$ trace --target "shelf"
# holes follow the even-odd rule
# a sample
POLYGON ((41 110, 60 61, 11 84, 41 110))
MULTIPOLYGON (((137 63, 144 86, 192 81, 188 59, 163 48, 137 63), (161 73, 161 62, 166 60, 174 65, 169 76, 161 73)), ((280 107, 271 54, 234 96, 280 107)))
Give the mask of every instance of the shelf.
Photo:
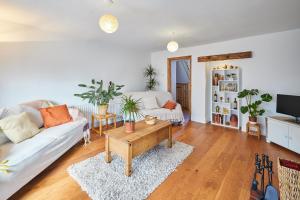
POLYGON ((228 93, 237 94, 239 92, 227 91, 220 91, 218 92, 226 93, 224 92, 228 93))
POLYGON ((239 80, 217 80, 220 82, 237 82, 239 80))
POLYGON ((240 69, 212 69, 212 71, 238 71, 240 69))
POLYGON ((210 113, 211 117, 211 124, 227 128, 240 129, 241 122, 240 109, 240 101, 237 96, 240 90, 240 79, 241 81, 240 68, 236 69, 212 69, 211 72, 211 109, 210 113), (237 116, 237 128, 228 124, 229 120, 232 115, 237 116), (221 115, 223 122, 222 124, 212 123, 213 119, 217 119, 217 115, 221 115), (222 80, 218 80, 218 82, 213 81, 216 73, 223 77, 222 80), (237 109, 233 109, 234 99, 238 101, 237 105, 238 105, 237 109), (218 96, 217 102, 214 102, 214 94, 215 92, 218 96), (214 111, 216 111, 216 106, 221 107, 218 113, 214 111), (230 89, 234 89, 234 91, 225 90, 225 88, 230 89), (227 109, 225 114, 223 113, 223 109, 227 109), (223 97, 222 101, 220 101, 220 97, 223 97), (214 86, 213 83, 219 84, 214 86), (226 102, 228 98, 229 102, 226 102), (227 126, 226 124, 227 121, 227 126))
POLYGON ((228 125, 220 124, 211 122, 212 125, 215 125, 228 128, 239 129, 239 127, 232 126, 228 125))
POLYGON ((214 112, 211 113, 214 114, 220 114, 225 116, 229 116, 230 114, 231 113, 226 114, 214 112))
POLYGON ((214 102, 213 100, 213 103, 218 104, 230 104, 232 103, 220 102, 214 102))

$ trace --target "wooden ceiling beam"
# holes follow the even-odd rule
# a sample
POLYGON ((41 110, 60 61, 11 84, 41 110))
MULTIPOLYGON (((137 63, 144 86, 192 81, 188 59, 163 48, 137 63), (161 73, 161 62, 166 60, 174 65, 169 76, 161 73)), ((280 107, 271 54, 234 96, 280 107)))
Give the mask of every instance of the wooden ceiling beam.
POLYGON ((240 52, 234 53, 223 54, 217 55, 203 56, 198 57, 198 62, 202 62, 219 61, 226 60, 239 59, 252 58, 252 51, 248 51, 244 52, 240 52))

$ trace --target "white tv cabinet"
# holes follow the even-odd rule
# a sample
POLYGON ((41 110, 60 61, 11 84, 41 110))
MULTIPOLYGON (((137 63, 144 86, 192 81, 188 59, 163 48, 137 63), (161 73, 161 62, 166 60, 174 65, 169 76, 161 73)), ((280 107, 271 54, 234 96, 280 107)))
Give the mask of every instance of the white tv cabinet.
POLYGON ((295 122, 292 118, 275 116, 277 117, 268 117, 267 120, 267 141, 268 143, 272 142, 284 147, 297 153, 300 154, 300 125, 295 122))

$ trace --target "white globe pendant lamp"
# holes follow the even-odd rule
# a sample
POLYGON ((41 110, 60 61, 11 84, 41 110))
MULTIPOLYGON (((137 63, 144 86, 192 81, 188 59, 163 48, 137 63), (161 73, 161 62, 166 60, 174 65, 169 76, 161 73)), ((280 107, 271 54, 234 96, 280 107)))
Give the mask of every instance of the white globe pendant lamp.
POLYGON ((170 41, 167 45, 167 50, 170 52, 176 52, 178 50, 179 46, 177 42, 173 40, 174 41, 170 41))
POLYGON ((114 16, 110 14, 106 14, 106 15, 101 16, 99 20, 99 25, 102 30, 107 33, 113 33, 118 29, 119 25, 118 19, 114 16))

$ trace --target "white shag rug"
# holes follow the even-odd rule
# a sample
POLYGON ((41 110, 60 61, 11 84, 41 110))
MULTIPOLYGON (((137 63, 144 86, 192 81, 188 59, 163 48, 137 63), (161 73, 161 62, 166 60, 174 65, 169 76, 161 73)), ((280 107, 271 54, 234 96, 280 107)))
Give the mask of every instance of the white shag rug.
POLYGON ((145 153, 133 159, 132 167, 133 171, 130 177, 125 176, 124 171, 124 161, 118 155, 112 155, 112 162, 107 164, 104 160, 104 152, 88 159, 72 165, 68 168, 68 172, 77 182, 81 186, 82 190, 86 191, 90 198, 94 200, 137 200, 146 199, 150 193, 154 191, 176 168, 193 150, 192 146, 176 141, 172 148, 166 148, 166 140, 164 142, 145 153))

